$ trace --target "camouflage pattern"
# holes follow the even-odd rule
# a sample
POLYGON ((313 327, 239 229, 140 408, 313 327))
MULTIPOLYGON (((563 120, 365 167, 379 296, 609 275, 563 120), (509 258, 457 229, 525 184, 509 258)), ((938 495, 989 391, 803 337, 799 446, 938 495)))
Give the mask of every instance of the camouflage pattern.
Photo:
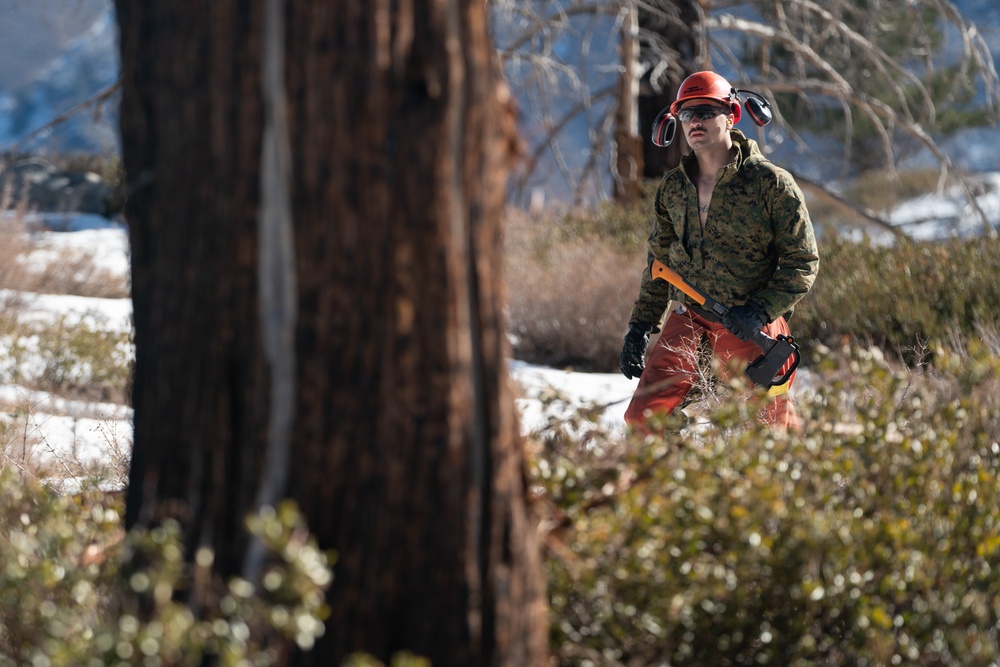
POLYGON ((739 152, 737 159, 719 171, 703 234, 700 223, 698 194, 692 178, 698 168, 694 154, 686 155, 679 166, 665 175, 658 189, 655 204, 655 222, 648 240, 648 262, 641 281, 640 294, 631 312, 630 323, 643 322, 658 327, 670 300, 690 302, 689 298, 665 281, 651 279, 651 265, 654 258, 662 261, 707 295, 729 307, 740 305, 751 299, 763 306, 773 321, 780 316, 790 317, 796 303, 812 288, 818 269, 819 257, 813 228, 802 193, 790 174, 766 160, 755 143, 738 130, 731 130, 732 141, 739 152))

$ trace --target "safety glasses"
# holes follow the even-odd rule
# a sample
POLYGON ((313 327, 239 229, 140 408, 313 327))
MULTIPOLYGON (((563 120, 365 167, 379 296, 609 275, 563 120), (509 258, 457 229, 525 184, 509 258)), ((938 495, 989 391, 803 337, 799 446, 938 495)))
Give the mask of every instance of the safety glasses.
POLYGON ((689 122, 694 118, 701 120, 708 120, 722 114, 727 113, 727 109, 712 105, 700 105, 697 106, 680 109, 677 114, 678 119, 683 122, 689 122))

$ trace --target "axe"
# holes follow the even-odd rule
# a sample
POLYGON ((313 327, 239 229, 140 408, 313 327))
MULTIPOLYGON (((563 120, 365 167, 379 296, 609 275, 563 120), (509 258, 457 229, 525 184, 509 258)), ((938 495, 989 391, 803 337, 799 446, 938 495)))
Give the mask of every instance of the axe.
MULTIPOLYGON (((768 388, 782 385, 787 382, 798 365, 800 360, 799 348, 792 337, 779 334, 776 340, 762 331, 756 331, 751 340, 762 349, 763 354, 747 366, 745 373, 748 378, 757 385, 768 388), (779 374, 789 359, 793 360, 785 374, 779 374)), ((659 260, 654 258, 651 268, 653 279, 662 279, 672 284, 693 300, 701 307, 722 317, 729 313, 729 309, 703 293, 659 260)))

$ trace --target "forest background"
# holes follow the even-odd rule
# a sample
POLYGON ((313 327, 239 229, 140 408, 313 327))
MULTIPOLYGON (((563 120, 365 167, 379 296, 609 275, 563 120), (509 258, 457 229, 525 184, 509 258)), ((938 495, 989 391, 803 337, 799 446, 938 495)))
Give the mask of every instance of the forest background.
MULTIPOLYGON (((685 423, 670 424, 661 442, 630 439, 592 419, 606 406, 560 413, 528 438, 529 496, 541 522, 552 653, 560 664, 919 664, 988 664, 998 656, 996 555, 1000 549, 994 489, 998 464, 997 355, 996 157, 984 149, 996 121, 996 36, 986 3, 917 2, 901 9, 876 3, 625 3, 613 9, 569 3, 494 3, 493 37, 517 101, 524 145, 510 182, 504 239, 506 322, 514 358, 566 369, 612 371, 644 254, 642 244, 649 222, 648 184, 642 104, 657 106, 684 69, 710 62, 742 86, 773 98, 779 121, 757 135, 802 181, 822 235, 823 277, 795 317, 796 335, 808 344, 804 368, 816 377, 800 398, 809 425, 802 439, 763 433, 749 421, 743 387, 721 386, 709 371, 685 423)), ((131 536, 119 552, 121 500, 101 490, 108 479, 127 477, 129 451, 121 459, 83 467, 69 456, 33 469, 21 420, 33 410, 15 399, 5 461, 24 486, 5 484, 8 530, 4 593, 28 611, 4 619, 4 656, 10 660, 70 664, 99 659, 180 664, 202 653, 280 663, 283 635, 305 650, 320 637, 327 564, 301 537, 299 515, 287 508, 249 522, 279 552, 268 589, 229 582, 216 607, 190 615, 185 578, 212 566, 205 552, 179 546, 184 534, 171 524, 131 536), (135 598, 152 592, 153 612, 116 614, 120 558, 144 552, 153 565, 126 578, 135 598), (51 495, 52 479, 84 480, 84 492, 51 495)), ((32 272, 9 270, 4 287, 8 373, 19 386, 74 400, 130 403, 130 339, 83 321, 25 322, 25 295, 53 292, 126 299, 131 287, 61 255, 32 272)), ((122 185, 114 130, 93 158, 71 144, 45 152, 37 146, 84 116, 115 124, 114 80, 97 80, 75 114, 48 110, 46 92, 4 92, 5 110, 29 99, 34 116, 5 115, 10 163, 38 153, 67 171, 90 167, 108 183, 122 185)), ((34 214, 15 196, 7 266, 17 268, 55 216, 34 214)), ((96 4, 92 31, 64 40, 82 52, 54 63, 52 81, 64 83, 94 34, 116 29, 116 18, 96 4)), ((388 661, 389 644, 362 646, 388 661)))

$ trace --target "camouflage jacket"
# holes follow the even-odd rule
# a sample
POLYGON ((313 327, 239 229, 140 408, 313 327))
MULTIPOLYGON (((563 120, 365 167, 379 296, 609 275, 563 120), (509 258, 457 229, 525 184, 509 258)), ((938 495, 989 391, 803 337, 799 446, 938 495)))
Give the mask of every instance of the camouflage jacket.
POLYGON ((651 265, 654 258, 659 259, 703 292, 726 306, 733 307, 753 300, 763 306, 772 320, 780 316, 790 317, 795 305, 810 289, 818 271, 819 259, 813 228, 801 191, 789 173, 768 161, 759 150, 757 144, 738 130, 732 130, 731 135, 739 153, 735 161, 719 170, 703 234, 700 223, 698 193, 691 177, 698 168, 694 154, 683 157, 681 165, 665 175, 656 193, 654 226, 648 240, 648 260, 641 282, 640 294, 631 312, 630 323, 643 322, 658 327, 670 300, 691 301, 678 290, 663 280, 651 281, 651 265))

